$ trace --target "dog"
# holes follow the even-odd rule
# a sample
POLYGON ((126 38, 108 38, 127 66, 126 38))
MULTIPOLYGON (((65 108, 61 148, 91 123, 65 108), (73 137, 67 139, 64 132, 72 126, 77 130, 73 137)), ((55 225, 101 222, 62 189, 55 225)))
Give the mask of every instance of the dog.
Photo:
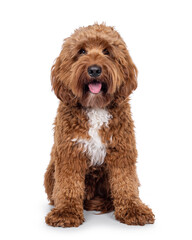
POLYGON ((142 225, 154 223, 154 215, 151 209, 140 200, 138 188, 140 184, 136 172, 136 164, 137 154, 133 121, 131 115, 129 96, 137 87, 137 69, 131 58, 124 41, 115 29, 104 24, 95 24, 87 27, 82 27, 78 29, 68 38, 64 41, 60 55, 56 60, 52 68, 51 75, 52 88, 60 101, 54 125, 54 143, 51 154, 51 159, 45 174, 44 183, 46 193, 50 202, 54 207, 45 218, 46 224, 57 227, 77 227, 84 222, 83 210, 99 211, 103 214, 114 210, 115 218, 121 222, 130 225, 142 225))

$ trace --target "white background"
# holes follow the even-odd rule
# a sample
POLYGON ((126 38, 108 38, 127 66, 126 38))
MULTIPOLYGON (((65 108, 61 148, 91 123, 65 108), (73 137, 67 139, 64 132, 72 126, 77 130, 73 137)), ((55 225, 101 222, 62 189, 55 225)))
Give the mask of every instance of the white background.
POLYGON ((103 0, 53 1, 7 1, 0 1, 0 140, 0 207, 0 229, 1 239, 114 239, 174 239, 192 239, 191 225, 192 203, 191 187, 192 179, 191 172, 192 150, 192 115, 191 110, 192 92, 192 1, 154 1, 103 0), (138 163, 138 173, 141 184, 140 193, 142 200, 152 208, 156 216, 155 224, 142 227, 124 225, 115 220, 112 213, 105 215, 95 215, 90 212, 85 212, 86 222, 78 228, 65 229, 49 227, 44 222, 44 217, 50 210, 43 187, 43 176, 49 161, 53 137, 52 125, 56 112, 58 101, 51 90, 50 79, 50 69, 54 60, 59 54, 63 39, 69 36, 76 28, 94 23, 95 21, 102 22, 115 26, 126 42, 131 55, 139 71, 138 88, 132 96, 132 110, 136 128, 137 145, 139 154, 138 163))

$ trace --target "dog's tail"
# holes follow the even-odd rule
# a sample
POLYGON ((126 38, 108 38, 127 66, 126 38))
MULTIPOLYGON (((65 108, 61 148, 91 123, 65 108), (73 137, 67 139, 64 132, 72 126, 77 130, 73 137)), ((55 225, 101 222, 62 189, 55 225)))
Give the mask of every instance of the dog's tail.
POLYGON ((106 198, 103 198, 99 196, 95 196, 93 199, 87 200, 87 198, 84 202, 84 209, 88 211, 100 211, 100 214, 102 214, 110 212, 114 210, 113 202, 111 198, 110 197, 106 198))

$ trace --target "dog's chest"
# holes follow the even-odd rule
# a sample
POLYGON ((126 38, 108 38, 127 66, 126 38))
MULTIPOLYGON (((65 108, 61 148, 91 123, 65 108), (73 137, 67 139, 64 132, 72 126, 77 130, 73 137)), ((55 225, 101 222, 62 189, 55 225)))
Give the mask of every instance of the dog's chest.
POLYGON ((104 125, 104 127, 108 127, 109 120, 113 117, 112 116, 107 110, 103 109, 88 109, 86 112, 88 118, 89 128, 88 134, 90 138, 88 140, 84 139, 79 139, 78 138, 77 143, 83 144, 83 151, 86 152, 86 153, 89 158, 91 162, 90 165, 101 165, 104 161, 106 154, 106 143, 103 143, 100 135, 99 131, 104 125))

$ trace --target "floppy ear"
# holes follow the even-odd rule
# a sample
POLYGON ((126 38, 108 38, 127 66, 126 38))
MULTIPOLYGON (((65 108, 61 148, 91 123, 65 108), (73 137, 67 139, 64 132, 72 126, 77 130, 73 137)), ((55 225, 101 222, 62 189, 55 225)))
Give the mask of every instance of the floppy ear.
POLYGON ((123 97, 127 98, 132 92, 133 91, 137 88, 137 76, 138 72, 136 67, 131 58, 127 50, 126 49, 125 57, 119 59, 119 62, 122 68, 123 73, 124 77, 124 81, 121 87, 120 88, 120 93, 123 97))
POLYGON ((54 91, 56 96, 63 102, 65 102, 65 104, 73 106, 77 104, 77 100, 73 94, 72 91, 67 88, 67 81, 69 77, 69 75, 68 77, 69 71, 64 71, 64 69, 70 69, 69 65, 70 67, 71 62, 67 61, 61 59, 62 56, 60 55, 56 60, 54 65, 52 66, 51 73, 51 80, 52 88, 54 91), (65 84, 64 82, 65 80, 65 84))
POLYGON ((52 66, 51 73, 51 80, 52 88, 54 91, 57 97, 62 101, 63 101, 64 93, 64 88, 61 78, 61 62, 60 55, 56 60, 54 65, 52 66))

